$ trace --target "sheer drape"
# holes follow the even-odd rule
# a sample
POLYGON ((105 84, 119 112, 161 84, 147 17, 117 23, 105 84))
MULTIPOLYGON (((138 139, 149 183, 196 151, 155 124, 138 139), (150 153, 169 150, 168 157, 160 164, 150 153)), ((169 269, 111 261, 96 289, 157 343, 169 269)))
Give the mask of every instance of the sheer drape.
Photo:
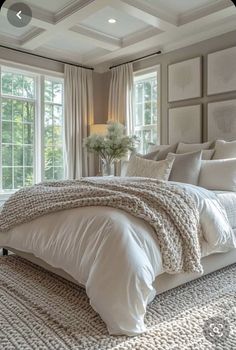
POLYGON ((127 133, 130 133, 132 129, 133 105, 133 68, 132 64, 125 64, 118 67, 112 69, 112 72, 109 94, 108 119, 117 122, 119 122, 126 126, 127 130, 127 133))
POLYGON ((75 179, 80 177, 89 175, 89 162, 87 153, 85 148, 83 148, 83 139, 88 136, 89 127, 93 122, 93 94, 92 71, 85 69, 68 65, 65 65, 65 148, 66 170, 66 177, 70 179, 75 179))

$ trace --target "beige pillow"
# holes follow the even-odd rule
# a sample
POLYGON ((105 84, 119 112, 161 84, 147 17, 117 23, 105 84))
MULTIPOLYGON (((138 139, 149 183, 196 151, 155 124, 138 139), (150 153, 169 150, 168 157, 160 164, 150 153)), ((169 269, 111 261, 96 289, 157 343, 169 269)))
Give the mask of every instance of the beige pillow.
POLYGON ((169 181, 174 181, 183 183, 187 183, 191 184, 196 185, 198 184, 198 180, 201 167, 202 150, 197 152, 188 153, 182 154, 175 154, 169 153, 166 159, 173 159, 174 157, 174 162, 172 168, 169 179, 169 181))
POLYGON ((148 152, 160 151, 165 149, 169 147, 171 145, 162 145, 150 144, 148 148, 148 152))
POLYGON ((151 160, 156 160, 156 159, 158 155, 159 151, 158 150, 156 151, 150 152, 146 154, 142 155, 144 154, 140 154, 138 153, 135 155, 144 159, 151 160))
POLYGON ((170 178, 169 177, 174 159, 174 158, 168 159, 170 160, 156 161, 148 160, 138 157, 134 155, 135 156, 132 156, 128 164, 127 170, 126 172, 126 176, 131 177, 142 177, 153 178, 166 181, 170 178))
POLYGON ((223 140, 217 140, 215 144, 215 152, 213 158, 214 159, 223 159, 236 158, 236 141, 227 142, 223 140))
POLYGON ((156 160, 162 160, 166 159, 167 155, 169 154, 167 153, 176 153, 176 148, 177 150, 178 143, 170 145, 168 147, 163 149, 164 150, 160 150, 156 158, 156 160))
POLYGON ((197 144, 181 143, 181 141, 178 145, 176 152, 178 154, 193 152, 194 152, 202 150, 207 150, 211 147, 212 143, 212 141, 211 141, 209 142, 208 142, 197 144))
POLYGON ((201 168, 198 185, 207 189, 212 190, 232 191, 236 191, 236 159, 217 159, 219 160, 202 161, 201 168))

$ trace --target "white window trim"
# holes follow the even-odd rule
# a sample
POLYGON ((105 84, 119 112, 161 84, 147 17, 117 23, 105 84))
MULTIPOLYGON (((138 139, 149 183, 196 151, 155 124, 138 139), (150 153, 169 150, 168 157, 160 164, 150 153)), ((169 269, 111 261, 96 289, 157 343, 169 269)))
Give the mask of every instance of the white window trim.
MULTIPOLYGON (((157 76, 157 82, 158 80, 157 89, 157 97, 158 95, 157 102, 157 113, 160 117, 159 124, 159 128, 160 144, 161 142, 162 137, 161 133, 162 127, 161 108, 161 85, 162 81, 161 76, 161 66, 160 64, 150 67, 138 70, 133 73, 134 78, 134 82, 135 82, 135 78, 140 76, 155 72, 156 72, 157 76)), ((132 131, 134 132, 134 126, 132 131)), ((143 127, 140 127, 140 131, 142 128, 143 127)), ((148 128, 148 125, 145 127, 148 128)), ((137 126, 136 129, 138 128, 137 126)))
MULTIPOLYGON (((35 78, 36 85, 35 90, 35 98, 34 100, 21 97, 10 96, 17 100, 35 102, 35 130, 38 130, 35 134, 34 149, 34 182, 36 183, 43 180, 44 168, 44 161, 43 152, 37 152, 37 148, 42 150, 44 146, 43 134, 44 126, 44 83, 45 79, 53 79, 59 82, 63 82, 64 87, 64 74, 62 73, 52 71, 33 67, 18 63, 13 63, 6 60, 0 59, 0 109, 2 96, 1 87, 1 78, 2 70, 6 69, 14 73, 26 74, 27 75, 35 78)), ((0 202, 3 202, 9 198, 17 190, 13 190, 8 192, 2 192, 2 188, 0 188, 0 202)), ((2 149, 0 146, 0 159, 2 159, 2 149)), ((0 173, 2 173, 2 165, 0 161, 0 173)), ((64 112, 64 98, 62 104, 64 112)), ((0 129, 0 141, 1 139, 1 127, 0 129)), ((64 94, 64 88, 63 91, 64 94)))

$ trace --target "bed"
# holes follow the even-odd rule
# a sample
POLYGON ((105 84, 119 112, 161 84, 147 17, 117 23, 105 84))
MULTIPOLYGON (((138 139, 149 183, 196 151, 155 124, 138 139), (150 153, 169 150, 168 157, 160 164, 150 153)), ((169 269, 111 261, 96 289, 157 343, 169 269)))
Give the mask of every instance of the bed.
MULTIPOLYGON (((85 287, 92 306, 100 315, 107 325, 110 334, 117 334, 136 335, 145 331, 144 317, 147 305, 158 294, 201 276, 199 271, 191 273, 168 273, 163 266, 163 257, 153 228, 145 221, 123 210, 106 206, 86 206, 51 213, 14 227, 6 233, 0 233, 0 246, 5 248, 59 275, 85 287)), ((211 191, 192 185, 173 182, 172 185, 188 194, 195 202, 199 211, 201 225, 203 229, 203 236, 201 240, 201 262, 203 269, 203 275, 236 262, 236 192, 211 191)))

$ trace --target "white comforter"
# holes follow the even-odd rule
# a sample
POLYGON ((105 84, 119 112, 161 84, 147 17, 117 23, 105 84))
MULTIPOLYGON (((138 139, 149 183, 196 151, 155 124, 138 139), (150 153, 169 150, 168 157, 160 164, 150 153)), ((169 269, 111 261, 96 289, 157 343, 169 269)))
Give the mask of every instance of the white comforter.
MULTIPOLYGON (((31 253, 53 266, 64 270, 85 287, 92 306, 100 315, 107 325, 108 330, 110 334, 118 334, 135 335, 145 331, 144 317, 147 304, 152 300, 156 293, 153 284, 155 278, 163 272, 161 255, 154 231, 147 223, 120 210, 106 207, 89 207, 73 209, 47 215, 13 229, 9 233, 0 233, 0 246, 10 247, 22 251, 31 253)), ((224 252, 236 247, 236 240, 227 218, 226 212, 214 193, 199 187, 178 183, 177 185, 185 188, 194 198, 198 206, 203 230, 202 251, 203 256, 216 252, 224 252)))

